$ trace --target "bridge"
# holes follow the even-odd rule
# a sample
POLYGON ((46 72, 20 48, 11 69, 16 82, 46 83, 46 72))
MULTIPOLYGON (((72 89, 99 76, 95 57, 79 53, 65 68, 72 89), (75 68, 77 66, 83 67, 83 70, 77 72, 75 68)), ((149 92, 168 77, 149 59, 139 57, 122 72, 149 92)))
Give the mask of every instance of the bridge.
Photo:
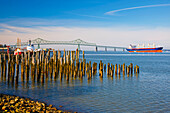
MULTIPOLYGON (((27 46, 29 44, 38 45, 38 48, 40 48, 40 45, 76 45, 78 46, 78 50, 80 50, 80 46, 91 46, 96 47, 96 51, 98 51, 98 48, 105 48, 105 50, 106 52, 108 48, 113 48, 115 52, 117 48, 118 49, 122 49, 123 51, 127 48, 123 47, 108 46, 100 45, 98 45, 94 43, 92 43, 86 42, 80 39, 78 39, 71 41, 50 41, 39 38, 36 39, 32 40, 31 40, 28 42, 21 42, 21 46, 27 46)), ((16 42, 15 46, 19 45, 17 43, 16 42)))

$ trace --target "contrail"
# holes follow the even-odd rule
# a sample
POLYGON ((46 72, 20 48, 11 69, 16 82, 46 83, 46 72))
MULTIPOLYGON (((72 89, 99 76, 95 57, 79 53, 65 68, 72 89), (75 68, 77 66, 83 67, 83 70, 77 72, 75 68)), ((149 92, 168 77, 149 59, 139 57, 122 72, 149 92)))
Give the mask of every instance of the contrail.
POLYGON ((112 15, 117 12, 128 10, 136 9, 143 8, 155 7, 166 6, 170 6, 170 4, 159 4, 157 5, 151 5, 143 6, 133 7, 120 9, 111 11, 104 13, 107 15, 112 15))

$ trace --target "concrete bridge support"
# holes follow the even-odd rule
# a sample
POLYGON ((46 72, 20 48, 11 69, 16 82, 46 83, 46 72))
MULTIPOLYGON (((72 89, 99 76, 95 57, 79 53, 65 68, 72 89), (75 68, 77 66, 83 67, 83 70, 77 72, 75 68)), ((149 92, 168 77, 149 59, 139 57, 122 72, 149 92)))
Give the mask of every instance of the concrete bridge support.
POLYGON ((78 44, 78 49, 80 52, 80 44, 78 44))
POLYGON ((105 51, 107 51, 107 47, 105 47, 105 51))
POLYGON ((96 53, 98 51, 98 47, 96 45, 96 53))
POLYGON ((40 49, 40 44, 38 42, 38 49, 40 49))

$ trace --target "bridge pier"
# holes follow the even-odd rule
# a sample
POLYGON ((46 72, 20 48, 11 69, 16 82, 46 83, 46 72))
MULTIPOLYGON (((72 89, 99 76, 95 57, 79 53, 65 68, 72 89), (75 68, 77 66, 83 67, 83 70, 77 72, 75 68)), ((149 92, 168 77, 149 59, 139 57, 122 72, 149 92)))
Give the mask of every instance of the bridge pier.
POLYGON ((107 51, 107 47, 105 47, 105 51, 107 51))
POLYGON ((38 42, 38 49, 40 49, 40 44, 38 42))
POLYGON ((78 51, 80 51, 80 44, 78 44, 78 51))
POLYGON ((96 45, 96 53, 98 51, 98 47, 96 45))

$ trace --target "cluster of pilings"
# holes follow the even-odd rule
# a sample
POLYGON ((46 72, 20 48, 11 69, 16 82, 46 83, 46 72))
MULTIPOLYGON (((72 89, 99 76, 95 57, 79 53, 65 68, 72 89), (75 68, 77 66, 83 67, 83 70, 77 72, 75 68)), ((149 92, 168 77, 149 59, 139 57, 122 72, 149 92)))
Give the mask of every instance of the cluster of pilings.
MULTIPOLYGON (((8 83, 12 82, 13 83, 18 84, 19 77, 20 79, 21 77, 21 81, 29 81, 30 77, 33 83, 36 81, 39 82, 44 83, 44 80, 48 80, 49 79, 54 80, 58 79, 58 78, 62 80, 64 77, 68 82, 70 78, 75 78, 75 80, 78 76, 80 78, 87 77, 88 80, 92 78, 93 75, 96 75, 98 65, 95 61, 92 65, 91 61, 87 62, 84 56, 84 50, 82 53, 82 57, 80 60, 79 55, 80 57, 79 52, 78 50, 74 51, 66 51, 64 50, 62 57, 61 55, 61 51, 54 51, 56 50, 51 51, 54 54, 50 54, 50 51, 45 51, 33 52, 34 53, 28 52, 23 52, 25 53, 20 55, 6 54, 0 54, 0 58, 1 70, 0 68, 1 74, 1 81, 8 81, 8 83)), ((121 65, 119 64, 120 65, 115 64, 115 65, 108 63, 107 66, 107 75, 113 77, 115 74, 115 76, 123 74, 123 75, 127 74, 127 76, 131 75, 134 73, 139 73, 139 66, 134 66, 134 69, 132 63, 128 66, 124 65, 126 64, 121 65)), ((102 79, 103 73, 106 72, 106 64, 102 63, 102 61, 100 61, 99 66, 99 75, 102 79)))

